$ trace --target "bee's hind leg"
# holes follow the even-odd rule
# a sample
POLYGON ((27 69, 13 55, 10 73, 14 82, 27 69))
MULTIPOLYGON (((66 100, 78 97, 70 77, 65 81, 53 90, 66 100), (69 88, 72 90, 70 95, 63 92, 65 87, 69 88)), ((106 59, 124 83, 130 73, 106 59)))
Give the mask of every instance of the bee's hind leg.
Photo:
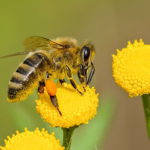
POLYGON ((56 96, 51 96, 50 94, 50 99, 53 105, 58 111, 61 116, 62 116, 62 114, 60 110, 59 109, 57 98, 56 96))
MULTIPOLYGON (((47 92, 53 105, 57 110, 62 117, 62 114, 60 110, 59 109, 58 101, 56 95, 51 95, 51 93, 47 92)), ((47 72, 46 75, 46 79, 47 81, 50 77, 52 75, 47 72)), ((47 87, 50 88, 56 88, 54 87, 47 87)))
POLYGON ((39 93, 44 93, 45 82, 44 81, 40 81, 39 83, 38 90, 39 93))

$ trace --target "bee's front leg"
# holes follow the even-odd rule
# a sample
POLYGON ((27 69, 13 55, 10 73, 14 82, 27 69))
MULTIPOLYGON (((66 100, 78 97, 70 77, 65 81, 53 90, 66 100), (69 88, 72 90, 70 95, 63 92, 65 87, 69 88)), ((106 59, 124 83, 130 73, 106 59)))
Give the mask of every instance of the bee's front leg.
POLYGON ((91 63, 91 67, 89 75, 87 80, 86 85, 88 85, 91 81, 95 72, 95 68, 92 62, 91 63))
POLYGON ((83 88, 85 93, 86 89, 85 87, 86 83, 85 76, 83 76, 80 72, 79 70, 77 74, 81 84, 83 83, 83 88))
POLYGON ((69 79, 70 82, 74 89, 76 89, 82 96, 83 94, 83 93, 77 89, 77 87, 73 79, 72 78, 72 74, 70 69, 66 64, 65 69, 65 70, 69 79))
POLYGON ((87 71, 83 65, 81 64, 79 67, 78 73, 77 74, 79 79, 81 83, 86 83, 87 79, 87 71))

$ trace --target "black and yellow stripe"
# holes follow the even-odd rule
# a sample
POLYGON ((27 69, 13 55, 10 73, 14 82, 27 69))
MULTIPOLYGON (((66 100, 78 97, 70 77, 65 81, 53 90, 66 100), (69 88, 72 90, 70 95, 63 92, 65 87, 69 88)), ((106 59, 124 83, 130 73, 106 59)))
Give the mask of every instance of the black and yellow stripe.
POLYGON ((47 67, 50 63, 46 55, 45 55, 41 53, 34 53, 26 59, 24 61, 22 64, 20 64, 16 71, 17 72, 14 72, 11 79, 10 80, 8 87, 8 97, 9 101, 15 102, 13 101, 19 101, 25 98, 29 95, 29 91, 34 91, 32 90, 36 87, 32 85, 34 85, 38 84, 39 78, 39 76, 43 74, 46 71, 47 67))

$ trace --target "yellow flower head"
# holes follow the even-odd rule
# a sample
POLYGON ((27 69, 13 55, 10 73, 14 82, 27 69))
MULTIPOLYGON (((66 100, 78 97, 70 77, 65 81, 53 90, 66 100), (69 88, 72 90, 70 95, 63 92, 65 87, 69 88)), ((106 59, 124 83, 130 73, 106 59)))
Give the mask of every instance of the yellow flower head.
MULTIPOLYGON (((98 94, 95 93, 95 89, 94 87, 90 88, 88 85, 86 88, 86 92, 83 92, 83 95, 81 95, 69 84, 65 83, 62 85, 58 85, 57 93, 56 95, 58 102, 60 112, 61 110, 62 116, 60 115, 58 111, 52 104, 50 100, 50 98, 46 91, 42 94, 39 95, 39 99, 36 102, 37 106, 36 107, 37 111, 41 114, 42 118, 52 126, 56 127, 60 127, 67 128, 82 124, 87 124, 90 119, 95 116, 97 110, 98 102, 98 94)), ((78 88, 78 89, 83 90, 79 85, 78 88)))
POLYGON ((130 97, 137 96, 150 93, 150 45, 145 45, 143 41, 141 39, 138 43, 138 41, 135 41, 132 45, 129 41, 127 47, 128 48, 124 48, 121 50, 117 50, 117 54, 115 55, 113 55, 113 66, 112 64, 113 72, 113 76, 117 84, 127 91, 128 92, 130 97))
POLYGON ((54 134, 50 134, 45 130, 43 128, 41 132, 39 129, 37 129, 32 132, 25 129, 25 131, 21 133, 17 131, 16 134, 11 137, 8 136, 6 140, 5 141, 5 146, 2 147, 1 145, 0 150, 64 150, 64 147, 60 146, 60 141, 55 138, 54 134))

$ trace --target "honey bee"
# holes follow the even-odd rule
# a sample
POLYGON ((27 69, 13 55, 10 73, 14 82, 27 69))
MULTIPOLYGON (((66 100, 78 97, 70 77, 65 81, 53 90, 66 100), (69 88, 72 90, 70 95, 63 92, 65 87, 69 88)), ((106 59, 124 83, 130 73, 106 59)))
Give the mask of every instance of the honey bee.
MULTIPOLYGON (((30 94, 31 94, 34 88, 38 87, 38 92, 42 94, 45 85, 45 81, 47 78, 54 79, 59 79, 59 82, 62 84, 66 79, 70 81, 71 85, 78 91, 78 93, 82 95, 82 92, 78 90, 75 81, 72 76, 76 75, 79 79, 80 83, 86 86, 90 83, 94 74, 95 70, 93 63, 93 59, 95 55, 95 49, 92 44, 88 42, 84 42, 83 44, 79 45, 75 39, 71 38, 58 38, 51 40, 43 37, 37 36, 33 36, 26 39, 24 43, 25 47, 25 51, 1 57, 1 58, 5 58, 11 56, 23 55, 27 55, 23 62, 19 65, 15 72, 13 73, 8 85, 8 98, 10 102, 15 102, 20 101, 26 98, 30 94)), ((50 96, 51 102, 58 110, 61 115, 61 113, 59 109, 56 96, 50 96)))

